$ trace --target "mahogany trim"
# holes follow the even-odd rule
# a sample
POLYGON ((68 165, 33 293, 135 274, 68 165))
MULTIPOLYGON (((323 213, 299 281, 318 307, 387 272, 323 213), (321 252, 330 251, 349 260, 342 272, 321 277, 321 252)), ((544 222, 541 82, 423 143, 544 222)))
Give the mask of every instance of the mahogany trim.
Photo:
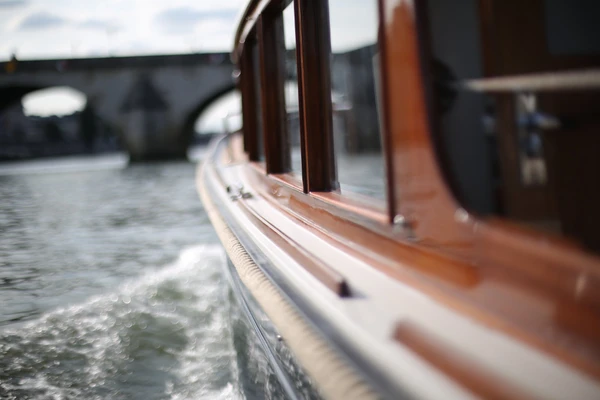
POLYGON ((286 174, 274 174, 270 175, 271 179, 275 180, 288 187, 303 193, 303 183, 301 179, 290 173, 286 174))
POLYGON ((276 8, 267 10, 260 15, 258 23, 258 33, 259 49, 261 61, 261 92, 266 169, 268 174, 277 173, 291 172, 291 163, 290 150, 287 126, 287 116, 285 105, 284 83, 285 79, 285 51, 283 17, 281 11, 276 8))
POLYGON ((419 247, 416 243, 398 243, 397 239, 401 232, 397 232, 385 222, 385 215, 381 213, 378 222, 369 216, 362 215, 358 207, 349 207, 345 210, 315 195, 306 196, 297 185, 293 185, 280 178, 288 175, 263 175, 260 168, 249 168, 246 175, 251 182, 253 190, 271 204, 326 240, 337 240, 349 252, 358 258, 371 263, 376 268, 396 279, 403 276, 390 260, 401 257, 408 267, 428 274, 432 277, 458 287, 472 287, 479 282, 479 271, 474 267, 458 260, 453 261, 442 255, 435 253, 434 249, 427 249, 423 246, 419 247), (320 220, 319 226, 312 221, 320 220), (367 248, 371 243, 371 249, 367 248))
POLYGON ((393 337, 399 343, 405 346, 446 375, 477 396, 486 399, 511 399, 534 399, 511 383, 488 370, 479 363, 463 355, 414 323, 404 321, 397 324, 393 337))
POLYGON ((339 187, 336 176, 333 140, 332 104, 331 95, 331 75, 330 58, 331 52, 329 14, 329 6, 327 1, 302 0, 294 0, 297 44, 296 50, 297 56, 301 142, 304 190, 306 192, 327 192, 339 187))
POLYGON ((239 17, 236 31, 234 39, 233 49, 231 57, 233 63, 239 63, 240 56, 243 52, 247 38, 252 30, 256 28, 259 17, 261 13, 269 4, 272 0, 249 0, 247 6, 239 17))
MULTIPOLYGON (((593 326, 600 309, 600 259, 575 248, 562 239, 553 241, 520 228, 508 229, 505 223, 477 218, 461 208, 449 189, 433 150, 430 132, 432 128, 427 109, 425 88, 427 80, 418 28, 415 7, 417 0, 380 0, 380 16, 384 36, 391 39, 382 41, 382 69, 391 73, 383 73, 387 156, 390 217, 400 214, 409 222, 412 235, 396 231, 394 227, 327 200, 326 196, 312 194, 307 196, 269 177, 263 177, 264 195, 273 204, 283 209, 329 240, 337 240, 348 252, 369 262, 377 269, 425 292, 438 301, 476 318, 482 323, 510 334, 529 344, 545 351, 595 377, 600 378, 600 341, 586 340, 590 334, 596 335, 596 328, 587 331, 587 326, 593 326), (539 302, 558 311, 556 316, 545 316, 522 306, 534 307, 539 302), (476 271, 474 279, 451 281, 462 267, 476 271), (511 291, 530 298, 523 304, 511 303, 511 291), (584 311, 574 319, 565 318, 571 308, 584 311)), ((270 1, 253 1, 256 11, 270 1)))
POLYGON ((292 0, 247 0, 247 4, 242 13, 238 17, 237 27, 234 38, 233 49, 231 57, 233 63, 239 63, 240 56, 243 52, 247 39, 251 32, 256 29, 260 16, 266 9, 275 7, 278 5, 284 6, 292 0))
POLYGON ((390 108, 395 109, 394 117, 390 120, 393 166, 396 173, 395 190, 402 195, 396 205, 410 223, 417 239, 437 247, 441 252, 463 259, 472 264, 493 268, 496 274, 505 275, 530 283, 570 300, 600 310, 600 295, 591 292, 600 285, 600 258, 576 249, 569 240, 562 238, 553 239, 549 234, 540 235, 523 228, 508 228, 509 222, 494 219, 486 220, 470 214, 459 206, 450 189, 437 161, 429 133, 431 129, 424 88, 428 87, 422 64, 422 47, 428 43, 419 42, 417 8, 423 4, 414 0, 397 3, 393 0, 384 0, 387 36, 400 39, 393 43, 388 42, 388 68, 396 67, 397 73, 388 77, 389 90, 387 100, 390 108), (576 289, 583 276, 587 284, 576 289))
MULTIPOLYGON (((343 195, 335 191, 330 192, 314 192, 310 194, 310 197, 318 200, 334 208, 352 219, 363 219, 365 227, 374 224, 377 226, 376 230, 386 227, 389 228, 385 215, 384 210, 380 203, 371 201, 374 199, 356 193, 352 193, 348 195, 343 195)), ((276 184, 282 187, 288 188, 298 193, 303 193, 302 181, 296 176, 290 173, 282 174, 271 174, 266 177, 266 171, 263 163, 258 163, 254 162, 249 164, 254 176, 260 178, 261 182, 276 184)), ((276 192, 279 189, 273 188, 276 192)))
POLYGON ((256 101, 257 83, 254 77, 256 76, 255 65, 253 58, 252 49, 248 46, 241 56, 240 61, 241 62, 240 87, 242 107, 244 137, 244 149, 248 154, 249 161, 260 161, 260 143, 259 138, 257 114, 259 112, 256 101))
POLYGON ((335 294, 341 297, 351 297, 351 292, 347 283, 343 276, 305 251, 290 238, 284 234, 258 214, 249 206, 245 200, 241 199, 237 202, 245 215, 251 219, 256 227, 280 248, 293 258, 309 273, 335 294))
MULTIPOLYGON (((512 272, 505 265, 488 262, 476 266, 452 257, 433 243, 407 242, 403 233, 383 222, 377 222, 330 204, 312 194, 308 196, 302 193, 299 187, 284 183, 279 176, 261 174, 260 168, 250 168, 248 177, 254 182, 251 186, 259 195, 324 240, 332 241, 349 253, 369 264, 375 269, 424 293, 441 303, 492 328, 501 331, 554 356, 596 377, 600 377, 600 348, 598 340, 590 340, 590 332, 587 328, 596 315, 589 312, 579 313, 575 324, 561 315, 560 321, 542 314, 530 314, 540 303, 549 308, 572 309, 585 307, 581 302, 584 298, 590 301, 589 296, 598 297, 586 289, 583 298, 577 300, 578 304, 568 297, 554 285, 557 281, 551 274, 547 283, 524 279, 518 264, 512 272), (518 298, 528 300, 517 305, 513 299, 518 294, 518 298)), ((496 249, 493 253, 510 254, 510 247, 504 251, 496 249)), ((590 275, 590 287, 597 287, 594 283, 590 275)))
POLYGON ((365 218, 383 226, 388 225, 388 219, 386 218, 385 207, 381 202, 375 201, 371 198, 358 193, 350 192, 343 194, 337 191, 330 192, 318 192, 312 193, 312 197, 343 211, 365 218))
POLYGON ((398 212, 397 202, 396 198, 397 194, 394 187, 396 181, 393 152, 392 153, 393 139, 389 128, 392 115, 392 111, 387 100, 390 95, 387 73, 388 59, 388 41, 385 32, 385 14, 384 10, 385 4, 385 0, 378 0, 378 16, 379 20, 378 33, 378 38, 380 58, 379 69, 381 85, 381 105, 382 109, 381 128, 382 149, 384 158, 386 178, 386 190, 387 212, 388 222, 392 224, 398 212))

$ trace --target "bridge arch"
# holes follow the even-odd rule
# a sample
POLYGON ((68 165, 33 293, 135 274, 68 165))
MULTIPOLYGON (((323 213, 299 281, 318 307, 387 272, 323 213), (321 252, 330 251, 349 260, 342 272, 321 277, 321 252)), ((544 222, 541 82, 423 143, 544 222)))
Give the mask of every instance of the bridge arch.
POLYGON ((0 86, 0 114, 6 109, 20 102, 23 97, 29 93, 44 89, 49 86, 43 85, 28 85, 19 84, 17 85, 8 85, 0 86))
POLYGON ((117 128, 96 113, 92 97, 77 88, 60 84, 56 85, 38 84, 36 85, 12 85, 0 86, 0 97, 2 101, 0 109, 0 159, 34 158, 48 156, 60 156, 73 154, 92 153, 121 150, 117 128))
POLYGON ((185 118, 184 123, 182 127, 181 134, 184 143, 190 144, 195 134, 195 125, 198 118, 200 116, 213 104, 224 96, 237 90, 237 86, 233 83, 225 85, 215 91, 209 96, 201 100, 195 107, 190 110, 185 118))
POLYGON ((226 53, 212 54, 186 54, 57 60, 35 60, 19 61, 14 70, 0 70, 0 92, 7 86, 11 86, 10 93, 5 89, 0 98, 0 103, 13 104, 25 94, 33 90, 54 86, 68 86, 84 92, 92 102, 97 114, 115 127, 131 161, 146 161, 171 158, 184 158, 193 136, 195 119, 215 99, 234 88, 232 80, 233 65, 229 61, 226 53), (124 108, 125 101, 132 97, 146 99, 145 93, 151 88, 161 98, 160 107, 147 101, 141 101, 124 108), (143 76, 147 77, 146 84, 138 84, 143 76))

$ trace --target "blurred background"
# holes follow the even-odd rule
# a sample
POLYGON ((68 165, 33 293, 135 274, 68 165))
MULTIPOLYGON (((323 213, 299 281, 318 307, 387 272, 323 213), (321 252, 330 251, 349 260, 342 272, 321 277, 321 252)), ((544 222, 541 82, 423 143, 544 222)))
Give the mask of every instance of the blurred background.
POLYGON ((258 356, 238 374, 238 358, 257 351, 252 336, 248 336, 234 304, 228 301, 227 287, 220 274, 225 258, 195 191, 195 165, 211 135, 224 131, 223 117, 239 109, 239 97, 234 90, 229 52, 242 1, 90 1, 0 0, 0 399, 89 399, 242 398, 242 386, 254 385, 257 394, 269 375, 258 356))
POLYGON ((0 59, 4 59, 0 73, 0 160, 8 160, 72 154, 124 151, 139 159, 180 158, 187 152, 189 144, 206 143, 209 135, 223 131, 223 114, 237 112, 239 100, 234 93, 228 52, 233 42, 234 24, 242 2, 238 0, 218 1, 119 1, 95 2, 27 0, 0 0, 0 59), (215 100, 222 95, 221 107, 215 107, 215 100), (123 131, 134 130, 127 136, 123 131))

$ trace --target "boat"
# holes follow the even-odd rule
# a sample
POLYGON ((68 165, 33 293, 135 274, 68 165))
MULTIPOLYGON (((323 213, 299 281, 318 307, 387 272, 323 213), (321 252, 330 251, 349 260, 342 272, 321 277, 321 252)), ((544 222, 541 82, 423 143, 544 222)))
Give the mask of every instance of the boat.
POLYGON ((197 173, 197 187, 205 209, 229 257, 225 274, 288 398, 321 397, 331 399, 409 398, 428 399, 600 399, 600 187, 599 182, 600 48, 597 2, 476 0, 382 0, 376 1, 250 0, 239 18, 232 55, 242 104, 243 128, 216 138, 197 173))

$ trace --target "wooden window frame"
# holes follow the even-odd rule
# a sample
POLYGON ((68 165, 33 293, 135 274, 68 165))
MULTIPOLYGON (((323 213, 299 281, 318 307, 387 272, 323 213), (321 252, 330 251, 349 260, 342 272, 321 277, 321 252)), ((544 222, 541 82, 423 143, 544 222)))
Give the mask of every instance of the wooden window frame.
MULTIPOLYGON (((386 225, 394 220, 393 201, 393 183, 386 148, 386 143, 385 122, 381 128, 384 132, 382 145, 386 160, 386 190, 388 200, 384 207, 373 203, 370 197, 353 193, 340 194, 336 171, 333 138, 333 108, 331 98, 331 76, 330 59, 331 47, 329 23, 329 2, 311 0, 257 0, 249 2, 237 31, 232 59, 242 67, 241 76, 249 77, 243 58, 251 45, 252 33, 256 32, 259 49, 259 61, 261 77, 261 95, 263 123, 263 139, 265 160, 264 171, 271 179, 286 187, 293 187, 339 208, 342 213, 356 213, 359 219, 367 218, 378 225, 386 225), (285 74, 285 44, 283 32, 283 10, 293 1, 295 24, 302 165, 302 185, 294 175, 290 177, 291 163, 284 92, 285 74), (264 82, 280 82, 276 84, 265 85, 264 82)), ((384 86, 386 67, 382 61, 379 72, 384 86)), ((378 1, 378 15, 382 22, 382 2, 378 1)), ((251 128, 245 135, 257 136, 257 129, 251 128)), ((243 112, 257 112, 255 103, 252 108, 248 106, 243 112)), ((259 161, 257 156, 248 152, 250 161, 259 161)), ((255 137, 244 141, 250 146, 254 146, 255 137)), ((246 97, 250 90, 243 86, 242 96, 246 97)), ((386 121, 387 108, 382 110, 386 121)), ((382 40, 381 28, 377 39, 382 40)), ((383 43, 379 44, 383 53, 383 43)))
MULTIPOLYGON (((258 190, 280 209, 314 232, 341 243, 347 250, 372 263, 376 255, 383 261, 374 267, 423 291, 436 300, 458 309, 464 314, 497 328, 546 352, 552 352, 567 362, 596 377, 600 376, 598 366, 584 357, 578 357, 566 346, 552 347, 539 330, 541 326, 551 328, 566 326, 587 336, 589 332, 582 329, 587 313, 600 305, 600 295, 594 290, 600 282, 600 258, 584 252, 563 240, 524 230, 499 220, 479 218, 462 209, 451 194, 435 155, 431 138, 431 94, 423 89, 431 86, 422 15, 425 2, 418 0, 379 0, 381 76, 383 93, 384 143, 388 190, 388 213, 366 212, 363 204, 352 204, 352 199, 335 191, 303 194, 300 188, 286 181, 291 175, 265 175, 264 168, 254 162, 248 169, 248 175, 256 180, 258 190), (557 312, 538 324, 527 324, 522 330, 513 324, 504 306, 494 304, 499 284, 504 282, 528 290, 535 300, 540 300, 557 312), (431 278, 436 281, 430 285, 423 283, 431 278), (398 260, 404 261, 404 265, 396 265, 398 260)), ((242 52, 245 40, 264 8, 275 0, 250 1, 238 30, 234 62, 242 52)))
POLYGON ((266 168, 267 174, 278 174, 291 172, 291 161, 289 141, 289 135, 287 127, 287 112, 285 106, 285 95, 284 91, 285 77, 285 49, 283 25, 283 15, 279 7, 272 5, 262 12, 257 22, 257 26, 260 60, 262 110, 266 168))
POLYGON ((244 132, 243 137, 244 149, 248 156, 249 161, 259 162, 261 157, 259 134, 259 125, 257 116, 258 106, 256 99, 257 83, 254 78, 256 76, 255 65, 253 58, 252 46, 257 45, 254 41, 244 47, 243 52, 240 57, 240 68, 242 72, 240 75, 239 87, 241 94, 243 126, 244 132))
POLYGON ((314 192, 329 192, 339 188, 336 173, 333 139, 333 124, 332 120, 333 110, 331 98, 331 78, 330 57, 331 49, 328 1, 300 0, 294 0, 299 98, 299 108, 303 173, 303 187, 305 193, 314 192))

